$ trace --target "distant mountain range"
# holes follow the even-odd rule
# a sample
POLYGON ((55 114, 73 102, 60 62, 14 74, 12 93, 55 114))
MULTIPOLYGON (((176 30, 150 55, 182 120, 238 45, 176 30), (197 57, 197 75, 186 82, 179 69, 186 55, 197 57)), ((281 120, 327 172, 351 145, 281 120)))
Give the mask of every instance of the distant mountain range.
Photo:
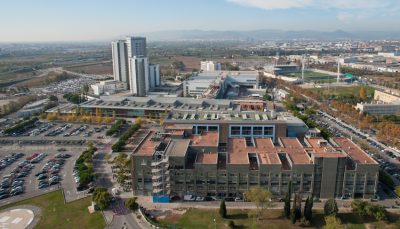
POLYGON ((328 40, 351 39, 367 40, 400 39, 400 31, 356 31, 352 32, 340 30, 329 32, 311 30, 297 31, 271 30, 236 31, 195 30, 175 30, 173 31, 167 31, 151 32, 143 34, 150 40, 153 41, 194 40, 245 40, 249 41, 253 40, 257 41, 264 40, 293 40, 297 39, 308 40, 328 40))

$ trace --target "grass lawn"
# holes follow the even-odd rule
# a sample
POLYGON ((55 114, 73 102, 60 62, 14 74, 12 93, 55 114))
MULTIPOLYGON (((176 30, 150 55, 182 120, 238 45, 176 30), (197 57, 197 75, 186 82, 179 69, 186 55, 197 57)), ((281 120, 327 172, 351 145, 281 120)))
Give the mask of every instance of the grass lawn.
MULTIPOLYGON (((361 86, 356 86, 352 87, 339 87, 333 88, 333 87, 329 90, 326 88, 318 88, 308 89, 310 90, 317 93, 317 94, 326 95, 332 95, 345 96, 349 96, 353 95, 358 97, 361 86)), ((369 86, 365 86, 367 92, 367 96, 373 96, 375 89, 375 88, 369 86)))
POLYGON ((40 220, 36 226, 36 228, 44 229, 63 228, 69 229, 90 228, 96 229, 105 227, 105 222, 101 213, 96 212, 90 215, 87 208, 91 203, 90 197, 86 198, 70 203, 64 204, 63 196, 61 191, 56 191, 44 195, 25 200, 5 206, 0 208, 2 210, 10 207, 24 204, 29 205, 33 205, 41 208, 41 213, 40 220))
MULTIPOLYGON (((304 77, 307 78, 314 78, 325 77, 329 75, 325 73, 316 72, 312 71, 304 71, 304 77)), ((294 77, 298 78, 302 77, 302 73, 301 72, 297 72, 295 73, 291 73, 286 76, 292 77, 294 77)))
MULTIPOLYGON (((207 228, 211 229, 216 228, 229 228, 228 223, 232 220, 235 224, 235 228, 259 228, 278 229, 303 228, 298 225, 294 225, 287 219, 282 216, 282 210, 267 210, 264 214, 261 220, 256 220, 253 216, 256 212, 252 210, 228 210, 228 218, 224 219, 219 216, 218 209, 211 210, 199 209, 189 209, 185 214, 177 216, 178 215, 168 215, 165 219, 158 221, 162 224, 166 225, 173 225, 179 228, 189 228, 200 229, 207 228), (214 224, 214 219, 216 220, 214 224)), ((363 219, 357 215, 350 213, 338 214, 341 219, 342 223, 346 225, 348 229, 365 229, 365 223, 371 224, 377 228, 399 228, 400 224, 399 215, 391 215, 390 221, 396 223, 380 222, 363 219)), ((325 224, 323 212, 314 212, 312 227, 306 227, 309 228, 322 228, 325 224)))

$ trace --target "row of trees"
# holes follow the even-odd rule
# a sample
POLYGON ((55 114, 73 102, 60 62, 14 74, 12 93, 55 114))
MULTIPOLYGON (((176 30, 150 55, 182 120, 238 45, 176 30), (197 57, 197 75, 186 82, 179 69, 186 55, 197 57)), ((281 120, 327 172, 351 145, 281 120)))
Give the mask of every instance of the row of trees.
POLYGON ((4 104, 2 107, 0 114, 0 118, 6 116, 19 110, 24 106, 29 103, 36 101, 39 98, 36 96, 24 96, 20 97, 16 100, 11 101, 7 104, 4 104))
POLYGON ((112 150, 115 152, 119 152, 123 150, 124 146, 125 146, 128 139, 140 128, 141 122, 139 119, 137 119, 135 124, 131 127, 122 135, 120 137, 117 142, 112 145, 112 150))
POLYGON ((124 125, 126 124, 126 120, 122 119, 117 120, 106 132, 106 135, 109 136, 110 136, 120 131, 123 126, 124 125))
POLYGON ((23 131, 23 130, 32 126, 38 121, 38 118, 36 117, 34 117, 32 118, 18 122, 10 127, 4 129, 4 133, 7 134, 11 134, 23 131))
POLYGON ((88 146, 88 149, 83 152, 82 153, 78 158, 75 163, 79 176, 79 184, 78 188, 79 190, 87 188, 89 183, 93 181, 95 175, 94 174, 93 164, 92 162, 93 156, 96 150, 97 150, 91 142, 88 146))
POLYGON ((284 214, 286 218, 291 219, 291 222, 294 224, 302 218, 302 213, 304 217, 303 225, 310 225, 311 223, 312 217, 313 199, 308 197, 307 198, 303 209, 303 213, 301 210, 302 202, 302 196, 299 194, 295 194, 294 197, 293 206, 291 207, 292 186, 290 181, 288 184, 287 190, 284 201, 284 214))
POLYGON ((113 159, 113 163, 115 166, 117 171, 116 172, 116 178, 121 187, 125 187, 125 183, 128 179, 130 174, 130 164, 131 160, 129 156, 128 155, 124 153, 121 153, 113 159))
POLYGON ((60 111, 44 114, 41 115, 41 118, 46 119, 51 121, 56 120, 62 120, 68 122, 81 122, 88 123, 103 124, 107 124, 112 123, 115 119, 115 112, 113 112, 112 116, 108 115, 108 113, 100 111, 102 110, 98 108, 97 107, 95 115, 83 111, 83 109, 79 109, 77 108, 76 107, 75 112, 68 114, 61 114, 61 112, 60 111))

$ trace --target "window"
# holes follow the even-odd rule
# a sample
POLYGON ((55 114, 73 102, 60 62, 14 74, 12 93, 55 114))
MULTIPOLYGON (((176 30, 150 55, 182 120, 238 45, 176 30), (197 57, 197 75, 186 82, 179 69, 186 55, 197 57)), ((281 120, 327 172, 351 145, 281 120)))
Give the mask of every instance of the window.
POLYGON ((207 126, 198 126, 198 134, 202 134, 200 133, 205 132, 207 131, 207 126))
POLYGON ((251 126, 243 126, 242 129, 242 135, 251 135, 251 128, 252 130, 251 126))
POLYGON ((258 136, 263 135, 263 127, 253 127, 253 135, 257 135, 258 136))
POLYGON ((241 134, 241 130, 240 126, 232 126, 231 129, 231 135, 236 135, 237 136, 241 134))
POLYGON ((218 131, 218 127, 216 126, 210 126, 208 127, 209 131, 218 131))
POLYGON ((264 135, 273 135, 273 127, 264 127, 264 135))

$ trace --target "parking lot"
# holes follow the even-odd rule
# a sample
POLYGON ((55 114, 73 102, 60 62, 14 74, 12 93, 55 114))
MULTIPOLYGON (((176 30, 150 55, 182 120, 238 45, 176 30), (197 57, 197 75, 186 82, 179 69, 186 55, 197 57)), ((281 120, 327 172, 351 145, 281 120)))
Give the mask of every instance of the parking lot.
POLYGON ((9 147, 4 146, 0 148, 0 160, 9 155, 21 153, 25 154, 0 170, 0 178, 2 179, 9 177, 7 181, 10 187, 4 189, 5 197, 0 200, 0 205, 3 205, 20 200, 45 193, 62 187, 64 190, 66 200, 71 201, 85 196, 84 192, 77 192, 75 183, 72 174, 72 172, 75 161, 80 154, 86 147, 72 147, 60 148, 44 146, 28 147, 22 147, 14 145, 9 147), (14 185, 21 184, 22 188, 22 192, 18 192, 18 194, 10 195, 11 190, 14 182, 16 182, 14 185), (61 154, 70 155, 70 157, 58 158, 61 154), (43 155, 42 157, 40 160, 39 155, 43 155), (58 177, 59 178, 52 178, 50 177, 58 177), (37 161, 31 161, 37 159, 37 161), (27 169, 31 167, 33 169, 27 169))

